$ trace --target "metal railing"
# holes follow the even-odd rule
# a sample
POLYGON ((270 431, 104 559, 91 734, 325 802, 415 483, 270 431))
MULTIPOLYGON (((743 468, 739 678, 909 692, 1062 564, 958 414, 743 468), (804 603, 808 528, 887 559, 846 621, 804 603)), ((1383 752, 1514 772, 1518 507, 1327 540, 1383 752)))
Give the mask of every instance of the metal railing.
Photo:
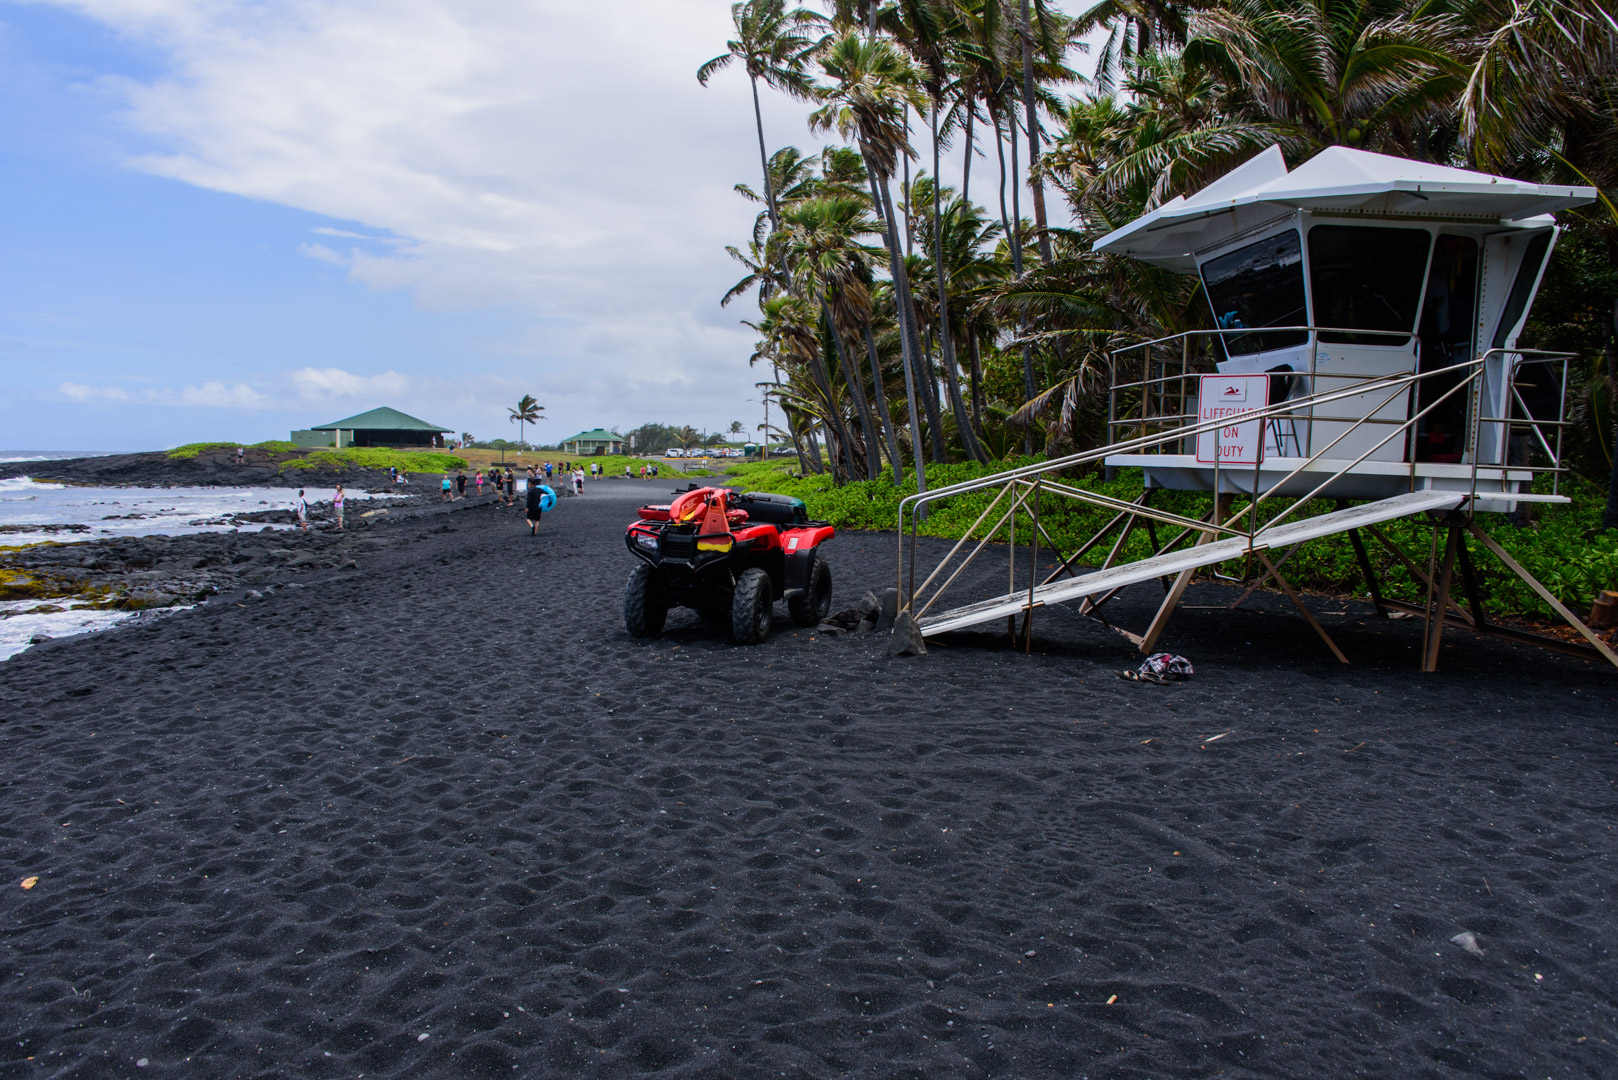
MULTIPOLYGON (((1561 472, 1567 364, 1572 354, 1522 349, 1491 349, 1475 359, 1431 370, 1376 376, 1292 372, 1310 378, 1311 392, 1234 416, 1198 421, 1185 411, 1185 381, 1209 372, 1192 370, 1189 341, 1196 334, 1252 333, 1244 330, 1191 331, 1114 351, 1114 372, 1119 353, 1183 341, 1181 371, 1114 385, 1109 396, 1109 436, 1118 426, 1135 427, 1139 433, 1098 448, 904 497, 898 508, 898 583, 901 607, 920 619, 1001 529, 1009 527, 1011 592, 1016 591, 1016 514, 1024 509, 1032 523, 1028 606, 1033 607, 1040 538, 1060 557, 1061 549, 1040 521, 1041 500, 1046 492, 1117 513, 1112 522, 1059 566, 1046 583, 1068 568, 1125 516, 1132 519, 1106 559, 1109 566, 1139 518, 1183 529, 1164 551, 1196 532, 1199 545, 1218 536, 1244 536, 1251 551, 1262 532, 1282 522, 1392 441, 1415 431, 1417 424, 1464 390, 1470 395, 1464 455, 1470 457, 1469 499, 1478 498, 1480 433, 1485 425, 1506 425, 1501 457, 1508 458, 1512 429, 1528 427, 1551 463, 1549 467, 1500 461, 1500 494, 1511 494, 1508 470, 1561 472), (1210 432, 1214 440, 1214 508, 1208 518, 1196 519, 1148 505, 1148 499, 1127 501, 1061 482, 1048 474, 1093 465, 1115 455, 1158 452, 1210 432), (1220 519, 1223 490, 1218 462, 1221 427, 1258 422, 1258 447, 1263 448, 1267 425, 1286 420, 1325 421, 1345 426, 1327 444, 1309 454, 1271 459, 1298 463, 1283 479, 1265 484, 1262 452, 1255 455, 1250 502, 1224 523, 1220 519), (1491 359, 1503 355, 1561 360, 1563 370, 1557 420, 1534 419, 1514 381, 1520 361, 1506 365, 1511 401, 1525 417, 1485 417, 1483 391, 1491 359), (918 587, 915 567, 920 509, 940 500, 997 487, 1001 489, 934 570, 918 587), (1334 461, 1328 476, 1285 508, 1260 525, 1259 507, 1306 472, 1321 471, 1320 464, 1348 436, 1374 425, 1393 429, 1349 462, 1334 461), (1118 391, 1168 384, 1180 380, 1178 413, 1149 414, 1150 394, 1141 395, 1141 415, 1119 418, 1115 409, 1118 391), (1402 420, 1374 415, 1424 380, 1457 380, 1402 420), (1006 497, 1021 488, 966 558, 920 608, 922 596, 1006 497), (1385 398, 1359 416, 1319 415, 1317 407, 1387 391, 1385 398), (1321 392, 1315 380, 1348 381, 1350 386, 1321 392), (1543 428, 1554 429, 1555 441, 1546 438, 1543 428)), ((1404 333, 1284 327, 1277 330, 1412 337, 1404 333)), ((1408 452, 1411 490, 1416 484, 1416 453, 1408 452)), ((1315 368, 1319 345, 1312 349, 1311 368, 1315 368)))

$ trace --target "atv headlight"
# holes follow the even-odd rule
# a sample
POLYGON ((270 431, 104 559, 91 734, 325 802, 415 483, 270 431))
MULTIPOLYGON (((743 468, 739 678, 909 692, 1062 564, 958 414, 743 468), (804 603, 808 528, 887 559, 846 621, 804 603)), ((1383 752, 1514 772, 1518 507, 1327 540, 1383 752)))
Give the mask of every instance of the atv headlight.
POLYGON ((635 536, 635 540, 638 545, 644 548, 655 551, 658 546, 658 536, 638 532, 635 536))

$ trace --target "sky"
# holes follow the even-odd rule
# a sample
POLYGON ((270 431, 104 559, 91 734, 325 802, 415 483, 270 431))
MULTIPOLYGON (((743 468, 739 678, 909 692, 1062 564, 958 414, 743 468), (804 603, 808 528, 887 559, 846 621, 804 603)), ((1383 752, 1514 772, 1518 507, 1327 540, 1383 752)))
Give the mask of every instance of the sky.
MULTIPOLYGON (((0 0, 0 448, 147 450, 203 440, 260 441, 386 404, 476 438, 517 437, 506 411, 525 393, 546 406, 536 441, 552 442, 597 426, 627 430, 646 422, 753 428, 762 420, 747 303, 717 303, 743 272, 723 249, 746 238, 756 209, 731 190, 738 180, 757 187, 758 153, 746 76, 728 70, 701 88, 693 74, 731 35, 725 0, 616 0, 611 4, 497 0, 0 0)), ((814 148, 803 105, 766 93, 763 116, 769 145, 814 148)))

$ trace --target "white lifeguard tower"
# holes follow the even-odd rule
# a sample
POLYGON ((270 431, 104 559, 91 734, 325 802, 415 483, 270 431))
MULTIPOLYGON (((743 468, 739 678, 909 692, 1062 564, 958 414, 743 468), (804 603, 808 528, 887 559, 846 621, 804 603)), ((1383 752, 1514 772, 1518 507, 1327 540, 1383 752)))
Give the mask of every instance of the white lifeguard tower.
POLYGON ((1293 549, 1309 540, 1347 532, 1378 613, 1404 610, 1424 616, 1423 669, 1435 668, 1446 624, 1618 661, 1613 652, 1477 526, 1476 514, 1514 512, 1522 502, 1566 502, 1559 489, 1567 356, 1516 348, 1556 236, 1553 212, 1593 201, 1592 188, 1540 185, 1339 147, 1326 149, 1291 172, 1273 146, 1194 195, 1176 198, 1096 242, 1094 249, 1198 275, 1215 327, 1133 345, 1113 353, 1108 418, 1109 446, 910 497, 900 510, 900 603, 927 636, 1002 619, 1027 644, 1036 607, 1075 599, 1091 614, 1125 586, 1161 578, 1168 592, 1149 629, 1130 638, 1149 653, 1195 571, 1242 558, 1253 588, 1274 580, 1339 659, 1348 662, 1280 572, 1293 549), (1533 635, 1486 620, 1464 535, 1473 536, 1583 634, 1588 646, 1533 635), (997 487, 1000 492, 940 567, 916 583, 914 533, 918 510, 939 499, 997 487), (1113 508, 1113 521, 1039 581, 1036 548, 1051 540, 1037 519, 1045 495, 1113 508), (1011 529, 1012 586, 1002 595, 935 613, 939 598, 987 541, 1011 529), (1141 470, 1144 491, 1135 501, 1115 500, 1061 481, 1056 473, 1096 464, 1141 470), (1427 593, 1425 606, 1384 598, 1361 533, 1378 540, 1427 593), (1377 528, 1382 522, 1423 515, 1435 528, 1429 559, 1412 559, 1377 528), (1214 493, 1212 513, 1198 521, 1152 506, 1153 495, 1163 489, 1214 493), (1015 531, 1021 517, 1035 550, 1025 587, 1015 581, 1015 531), (1119 563, 1126 538, 1144 524, 1155 555, 1119 563), (1111 552, 1095 570, 1076 569, 1081 556, 1115 533, 1111 552), (1165 545, 1156 543, 1160 523, 1182 530, 1165 545), (1458 566, 1467 606, 1451 597, 1458 566), (1552 476, 1550 492, 1531 490, 1542 473, 1552 476), (1335 509, 1319 514, 1316 499, 1335 500, 1335 509), (974 535, 979 544, 955 563, 974 535))

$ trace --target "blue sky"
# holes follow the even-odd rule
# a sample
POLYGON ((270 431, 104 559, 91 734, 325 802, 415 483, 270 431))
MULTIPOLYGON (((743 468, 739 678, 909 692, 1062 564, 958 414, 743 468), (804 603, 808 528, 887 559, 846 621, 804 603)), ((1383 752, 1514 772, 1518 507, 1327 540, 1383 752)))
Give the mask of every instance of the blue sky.
MULTIPOLYGON (((0 0, 0 448, 146 449, 206 439, 285 439, 287 431, 385 404, 481 437, 512 434, 505 408, 527 392, 547 406, 541 438, 656 421, 716 427, 759 419, 745 304, 721 310, 717 299, 741 274, 722 249, 745 238, 754 210, 730 191, 737 180, 756 185, 757 153, 745 78, 729 71, 700 89, 693 74, 729 37, 729 5, 718 0, 618 0, 611 5, 489 0, 0 0)), ((816 146, 803 127, 804 106, 768 96, 764 116, 771 145, 816 146)))

